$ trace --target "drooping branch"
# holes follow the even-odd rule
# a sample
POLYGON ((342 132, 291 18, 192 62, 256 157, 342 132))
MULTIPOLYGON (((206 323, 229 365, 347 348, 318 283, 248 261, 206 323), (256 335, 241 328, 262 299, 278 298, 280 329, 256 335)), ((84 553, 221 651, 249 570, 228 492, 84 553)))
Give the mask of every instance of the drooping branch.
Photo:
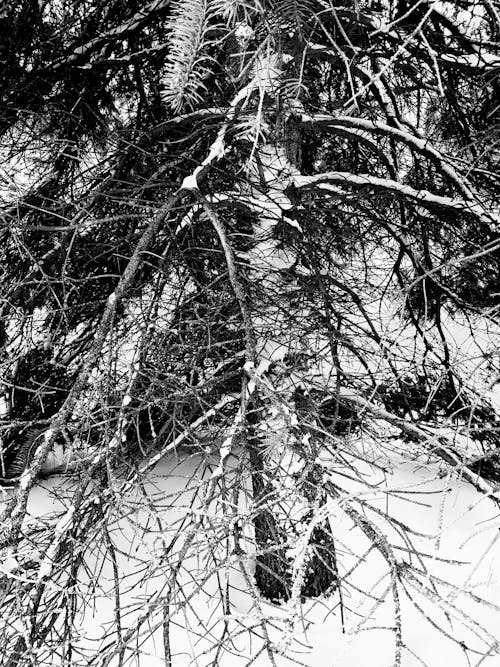
POLYGON ((108 297, 106 306, 97 329, 94 342, 70 391, 63 405, 51 421, 50 426, 45 433, 42 442, 37 448, 30 466, 21 476, 19 489, 16 495, 4 510, 1 517, 2 523, 6 526, 2 541, 7 544, 16 539, 21 527, 30 490, 35 483, 43 464, 53 445, 55 439, 68 422, 78 402, 81 398, 81 394, 99 357, 113 322, 114 315, 117 307, 126 296, 142 261, 145 253, 171 211, 183 195, 183 191, 177 191, 160 210, 150 223, 137 244, 125 270, 114 292, 108 297))
POLYGON ((377 121, 373 121, 362 118, 345 116, 331 116, 319 114, 301 114, 301 120, 304 124, 314 126, 322 126, 334 128, 354 128, 381 136, 397 139, 422 155, 436 163, 438 167, 449 179, 462 195, 464 199, 464 205, 473 206, 477 205, 465 176, 458 173, 449 163, 444 155, 432 145, 428 138, 418 137, 408 131, 377 121))
POLYGON ((472 471, 456 452, 452 444, 448 441, 447 437, 439 433, 438 429, 424 428, 392 413, 374 404, 360 395, 345 387, 339 389, 339 399, 368 413, 374 418, 386 421, 422 443, 430 454, 436 455, 456 470, 458 474, 470 483, 479 491, 500 504, 500 491, 476 473, 472 471))
POLYGON ((391 179, 382 178, 368 174, 354 174, 347 172, 331 171, 310 176, 294 176, 294 185, 299 189, 315 188, 338 195, 340 190, 333 184, 339 184, 357 190, 369 190, 393 195, 405 199, 409 199, 429 208, 435 207, 445 209, 449 211, 456 211, 474 216, 479 221, 486 224, 493 230, 500 230, 500 215, 488 210, 477 202, 437 195, 424 189, 419 190, 391 179))

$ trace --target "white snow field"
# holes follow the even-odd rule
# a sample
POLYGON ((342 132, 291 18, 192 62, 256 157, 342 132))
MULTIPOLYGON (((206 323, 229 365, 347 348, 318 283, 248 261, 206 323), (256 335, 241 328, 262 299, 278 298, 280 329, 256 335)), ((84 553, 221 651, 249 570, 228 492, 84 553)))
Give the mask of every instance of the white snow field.
MULTIPOLYGON (((375 452, 375 441, 357 442, 344 455, 342 464, 324 460, 325 476, 340 490, 337 499, 328 503, 326 510, 335 539, 341 588, 320 599, 273 604, 259 597, 253 583, 254 562, 246 499, 239 498, 238 518, 246 537, 244 555, 235 553, 226 527, 236 515, 234 505, 224 504, 222 494, 211 504, 204 503, 200 490, 223 483, 213 477, 199 455, 178 459, 173 453, 161 461, 143 484, 130 489, 107 519, 108 535, 114 546, 114 564, 104 541, 89 541, 74 591, 76 595, 72 665, 198 666, 288 665, 297 664, 319 667, 389 667, 399 663, 404 667, 420 666, 489 667, 500 665, 499 645, 500 635, 500 519, 497 505, 466 482, 448 474, 436 460, 411 460, 399 441, 393 451, 375 452), (177 588, 170 600, 168 640, 171 662, 165 661, 164 604, 178 561, 177 588), (376 531, 378 542, 368 538, 359 526, 376 531), (395 569, 392 573, 386 557, 389 548, 395 569), (364 518, 354 526, 353 512, 364 518), (117 631, 124 642, 120 653, 117 631), (117 594, 120 620, 117 628, 117 594), (396 585, 397 604, 392 593, 396 585)), ((53 477, 31 491, 28 520, 33 528, 61 511, 71 493, 71 480, 53 477)), ((61 664, 55 655, 40 657, 41 664, 61 664)), ((290 557, 300 561, 301 544, 290 550, 290 557)), ((59 587, 57 574, 48 586, 59 587)), ((4 561, 3 572, 13 569, 4 561)))

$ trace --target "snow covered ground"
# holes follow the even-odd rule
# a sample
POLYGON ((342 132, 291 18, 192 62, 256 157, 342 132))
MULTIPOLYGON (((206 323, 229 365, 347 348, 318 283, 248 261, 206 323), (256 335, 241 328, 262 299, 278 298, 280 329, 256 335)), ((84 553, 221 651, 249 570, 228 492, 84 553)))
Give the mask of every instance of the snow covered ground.
MULTIPOLYGON (((411 461, 400 445, 392 451, 375 451, 374 441, 354 443, 351 455, 345 454, 346 467, 325 462, 328 478, 341 489, 338 498, 330 500, 327 511, 336 543, 342 598, 342 611, 337 590, 331 597, 303 602, 297 617, 291 603, 276 605, 256 597, 251 578, 254 566, 249 539, 245 557, 233 553, 224 531, 235 510, 219 501, 206 506, 199 491, 211 477, 199 455, 179 460, 173 453, 161 462, 142 488, 136 486, 116 507, 115 517, 108 517, 108 529, 115 548, 115 570, 110 556, 104 556, 104 545, 89 544, 84 567, 80 567, 72 665, 120 665, 119 658, 112 650, 116 645, 116 584, 119 580, 121 634, 127 645, 123 664, 149 667, 164 666, 163 605, 175 562, 180 562, 176 592, 171 600, 169 638, 173 667, 220 665, 226 667, 298 664, 331 667, 388 667, 395 664, 395 620, 400 613, 403 650, 400 658, 403 666, 493 667, 500 664, 498 644, 500 637, 500 518, 497 506, 465 482, 446 472, 438 462, 421 458, 411 461), (382 554, 389 544, 398 566, 400 611, 395 610, 389 565, 382 554), (354 509, 380 532, 380 550, 354 523, 346 508, 354 509), (269 632, 269 643, 287 655, 267 652, 262 633, 269 632)), ((59 510, 72 483, 55 477, 32 491, 29 508, 32 525, 59 510)), ((240 498, 239 517, 245 522, 245 500, 240 498)))

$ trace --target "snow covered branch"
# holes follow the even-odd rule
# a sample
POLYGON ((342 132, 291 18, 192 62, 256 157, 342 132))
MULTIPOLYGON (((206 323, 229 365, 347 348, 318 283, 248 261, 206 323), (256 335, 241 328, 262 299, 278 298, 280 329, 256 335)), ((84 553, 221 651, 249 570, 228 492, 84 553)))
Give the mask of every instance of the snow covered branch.
POLYGON ((310 176, 296 176, 293 183, 298 189, 317 188, 326 192, 330 191, 334 195, 338 196, 339 190, 332 184, 340 184, 355 189, 363 189, 386 193, 419 202, 422 206, 443 208, 452 211, 457 211, 471 215, 494 229, 500 229, 500 216, 494 212, 490 212, 477 202, 443 196, 434 194, 424 189, 420 190, 393 180, 378 177, 367 174, 354 174, 347 172, 332 171, 310 176))

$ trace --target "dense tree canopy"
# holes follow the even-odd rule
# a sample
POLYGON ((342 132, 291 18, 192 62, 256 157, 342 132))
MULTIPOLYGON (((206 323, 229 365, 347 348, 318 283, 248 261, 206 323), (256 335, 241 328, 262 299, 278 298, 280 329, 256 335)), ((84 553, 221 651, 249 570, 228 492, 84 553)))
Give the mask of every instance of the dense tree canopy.
MULTIPOLYGON (((361 479, 358 464, 374 465, 386 450, 436 459, 494 499, 500 476, 496 416, 487 394, 499 379, 498 336, 500 277, 499 139, 500 6, 496 0, 368 0, 364 1, 116 0, 14 0, 0 7, 0 269, 1 479, 8 488, 2 514, 2 548, 10 563, 3 587, 3 642, 9 665, 124 665, 136 655, 131 648, 139 628, 162 610, 164 634, 168 639, 168 617, 184 604, 176 588, 176 575, 203 530, 213 572, 255 542, 255 573, 241 568, 252 594, 296 609, 307 598, 341 596, 348 577, 339 570, 334 531, 324 512, 330 500, 341 500, 346 514, 380 552, 392 577, 391 595, 397 612, 399 586, 420 575, 409 557, 376 532, 364 501, 348 498, 341 476, 361 479), (166 581, 136 628, 123 629, 117 604, 117 636, 110 630, 99 662, 77 645, 78 581, 95 544, 115 563, 112 523, 131 511, 124 499, 150 479, 158 462, 175 450, 178 457, 196 457, 204 471, 196 495, 204 508, 225 507, 227 520, 217 526, 193 511, 159 561, 149 563, 151 579, 163 572, 166 581), (32 528, 27 511, 30 495, 43 477, 65 471, 62 510, 32 528), (308 545, 291 563, 290 548, 296 543, 308 545)), ((270 643, 261 617, 258 635, 271 664, 289 649, 270 643)), ((216 665, 233 640, 229 624, 210 663, 216 665)), ((395 612, 395 664, 404 657, 403 633, 395 612)))

